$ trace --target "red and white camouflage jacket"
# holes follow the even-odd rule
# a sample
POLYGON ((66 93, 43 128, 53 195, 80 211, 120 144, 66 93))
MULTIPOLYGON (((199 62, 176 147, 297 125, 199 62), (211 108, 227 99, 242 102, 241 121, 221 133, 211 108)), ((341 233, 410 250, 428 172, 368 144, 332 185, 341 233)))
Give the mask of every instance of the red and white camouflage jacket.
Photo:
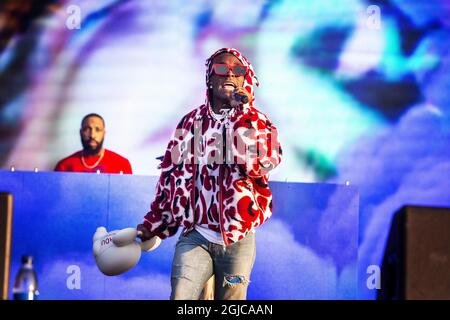
MULTIPOLYGON (((272 215, 272 195, 268 184, 269 172, 280 163, 282 152, 276 128, 267 117, 253 106, 253 101, 231 110, 223 120, 217 119, 214 115, 209 103, 208 93, 206 102, 183 117, 179 123, 168 145, 161 164, 161 175, 157 184, 155 198, 150 207, 150 211, 145 215, 143 225, 153 234, 163 239, 177 233, 179 227, 183 225, 185 234, 191 231, 196 224, 206 226, 210 229, 221 233, 225 245, 239 241, 249 232, 266 221, 272 215), (208 192, 214 203, 207 204, 203 195, 208 192)), ((248 67, 249 73, 244 82, 244 88, 253 95, 251 84, 255 82, 253 69, 246 58, 236 50, 224 48, 218 51, 207 60, 207 66, 214 57, 225 50, 234 54, 248 67)))

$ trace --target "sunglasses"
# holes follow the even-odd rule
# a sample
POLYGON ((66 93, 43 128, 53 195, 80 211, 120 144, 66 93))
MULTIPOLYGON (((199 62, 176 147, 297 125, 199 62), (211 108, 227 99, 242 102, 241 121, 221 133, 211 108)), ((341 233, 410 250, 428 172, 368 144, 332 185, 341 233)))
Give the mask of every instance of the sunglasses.
POLYGON ((247 72, 247 67, 242 65, 230 66, 226 64, 214 64, 213 63, 212 70, 216 75, 223 76, 227 76, 229 71, 231 70, 234 75, 237 76, 244 76, 247 72))

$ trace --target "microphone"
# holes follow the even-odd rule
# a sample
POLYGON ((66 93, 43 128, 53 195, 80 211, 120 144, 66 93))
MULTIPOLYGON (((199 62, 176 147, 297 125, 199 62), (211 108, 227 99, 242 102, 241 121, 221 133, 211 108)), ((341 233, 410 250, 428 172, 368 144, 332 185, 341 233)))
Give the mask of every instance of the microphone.
POLYGON ((235 100, 236 100, 243 103, 244 104, 248 103, 249 100, 247 96, 245 95, 241 95, 236 93, 234 96, 235 100))

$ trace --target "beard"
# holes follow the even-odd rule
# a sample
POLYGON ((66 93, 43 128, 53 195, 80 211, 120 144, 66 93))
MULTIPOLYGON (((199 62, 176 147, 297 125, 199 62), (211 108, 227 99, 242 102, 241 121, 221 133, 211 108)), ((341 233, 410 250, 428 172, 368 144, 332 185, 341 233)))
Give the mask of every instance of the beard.
POLYGON ((223 90, 218 89, 214 90, 215 89, 209 89, 209 94, 211 101, 211 102, 215 101, 219 102, 220 106, 226 105, 230 105, 232 100, 233 100, 233 96, 232 93, 227 92, 223 90))
POLYGON ((84 153, 88 155, 95 155, 99 153, 102 149, 104 139, 103 139, 94 147, 90 145, 90 142, 96 140, 88 139, 90 140, 85 140, 81 139, 81 141, 83 148, 84 153))

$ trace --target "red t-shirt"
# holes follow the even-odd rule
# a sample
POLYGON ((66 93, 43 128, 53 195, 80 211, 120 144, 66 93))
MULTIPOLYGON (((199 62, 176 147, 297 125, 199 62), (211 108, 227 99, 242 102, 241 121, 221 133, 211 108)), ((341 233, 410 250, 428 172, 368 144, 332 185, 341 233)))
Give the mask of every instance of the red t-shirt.
POLYGON ((121 156, 116 153, 106 149, 104 149, 104 155, 100 162, 94 167, 90 168, 92 166, 100 159, 100 155, 90 156, 84 156, 84 161, 87 166, 84 165, 81 158, 82 154, 82 151, 79 151, 59 161, 54 170, 56 171, 75 172, 97 172, 98 169, 102 173, 120 173, 121 171, 125 174, 132 174, 132 169, 129 160, 121 156))

